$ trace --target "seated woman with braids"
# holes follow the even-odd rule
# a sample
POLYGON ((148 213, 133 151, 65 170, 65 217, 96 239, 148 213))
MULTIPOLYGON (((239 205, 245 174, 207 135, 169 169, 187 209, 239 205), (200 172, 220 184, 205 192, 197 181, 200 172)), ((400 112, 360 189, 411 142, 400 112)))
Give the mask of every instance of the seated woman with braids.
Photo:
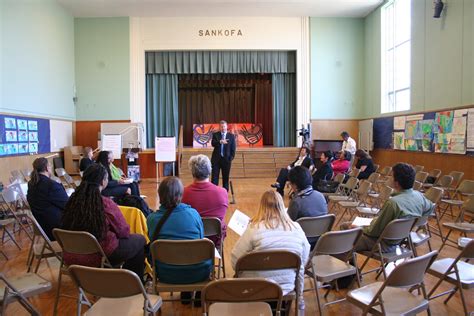
POLYGON ((117 167, 113 165, 114 158, 112 152, 106 151, 101 151, 98 155, 96 162, 104 166, 108 173, 108 179, 109 183, 107 187, 103 190, 102 194, 106 196, 110 196, 117 197, 129 194, 137 196, 140 196, 140 192, 137 183, 134 182, 126 184, 117 167))
MULTIPOLYGON (((62 218, 62 228, 67 230, 88 232, 95 236, 107 257, 112 265, 116 265, 124 262, 123 268, 133 271, 141 278, 144 271, 144 248, 146 241, 142 235, 134 234, 130 234, 130 229, 117 205, 109 198, 101 195, 101 191, 108 186, 108 175, 106 169, 100 164, 93 164, 87 168, 83 175, 81 184, 71 196, 65 207, 62 218)), ((65 262, 69 265, 74 264, 99 267, 101 262, 101 258, 100 254, 82 255, 73 254, 65 252, 64 257, 65 262)))
MULTIPOLYGON (((203 223, 199 214, 195 209, 188 205, 181 202, 184 190, 183 185, 180 179, 176 177, 166 177, 160 184, 158 189, 159 199, 161 204, 159 209, 147 217, 147 223, 151 242, 157 239, 180 240, 187 240, 200 239, 204 238, 204 230, 203 223)), ((156 266, 156 273, 161 282, 177 284, 184 284, 200 282, 208 279, 213 267, 213 262, 209 261, 206 261, 193 265, 182 266, 170 265, 157 262, 156 266)), ((192 297, 190 292, 181 292, 181 300, 187 300, 192 297)))
POLYGON ((33 165, 33 169, 28 186, 27 200, 31 208, 32 213, 50 240, 54 240, 54 236, 52 234, 52 229, 60 227, 61 218, 63 210, 68 200, 68 197, 64 188, 63 185, 51 179, 51 166, 46 158, 42 157, 34 160, 33 165))

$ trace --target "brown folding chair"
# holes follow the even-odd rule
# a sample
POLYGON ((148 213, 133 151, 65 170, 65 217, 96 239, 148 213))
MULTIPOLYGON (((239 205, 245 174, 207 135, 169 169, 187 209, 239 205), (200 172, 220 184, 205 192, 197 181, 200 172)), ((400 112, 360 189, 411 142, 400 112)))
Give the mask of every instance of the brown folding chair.
POLYGON ((464 172, 456 171, 452 171, 448 174, 453 177, 453 181, 449 189, 450 192, 454 192, 458 186, 459 186, 464 175, 464 172))
POLYGON ((337 183, 337 186, 335 192, 322 192, 322 194, 326 197, 330 196, 331 195, 340 195, 343 193, 341 192, 340 191, 341 186, 343 183, 343 181, 345 177, 345 174, 341 173, 339 173, 334 177, 332 181, 335 183, 337 183))
POLYGON ((427 189, 431 187, 436 187, 441 188, 445 191, 448 192, 449 188, 450 188, 453 181, 453 177, 449 175, 443 175, 439 177, 438 177, 436 181, 433 184, 429 183, 424 183, 423 185, 424 189, 427 189))
POLYGON ((415 175, 415 181, 421 182, 423 184, 425 183, 427 178, 428 178, 429 174, 428 172, 421 171, 417 171, 415 175))
POLYGON ((414 257, 418 256, 417 249, 420 246, 427 243, 429 248, 430 253, 432 251, 431 242, 430 244, 431 234, 428 227, 428 220, 431 215, 426 215, 416 219, 414 226, 414 228, 410 233, 410 237, 413 248, 414 257))
POLYGON ((290 251, 278 250, 271 251, 258 251, 249 253, 239 258, 236 264, 234 277, 237 278, 241 277, 242 273, 248 271, 256 272, 260 271, 281 270, 290 269, 295 272, 295 290, 283 296, 282 300, 290 303, 287 305, 286 312, 288 313, 291 307, 291 302, 295 299, 295 315, 298 315, 300 301, 300 297, 302 296, 303 289, 300 288, 300 283, 299 272, 301 268, 301 259, 299 255, 290 251))
POLYGON ((421 191, 421 190, 423 187, 423 182, 417 181, 415 179, 412 189, 416 191, 421 191))
POLYGON ((318 281, 322 283, 334 283, 338 291, 337 279, 353 275, 356 275, 356 282, 360 288, 360 283, 359 272, 357 268, 348 263, 349 259, 356 263, 356 257, 353 249, 362 234, 362 228, 356 228, 347 230, 325 232, 319 239, 314 250, 314 255, 310 260, 310 269, 307 268, 305 273, 312 278, 320 316, 322 313, 322 308, 328 305, 334 304, 345 300, 345 298, 336 300, 326 303, 321 306, 319 288, 329 287, 324 297, 326 298, 330 291, 330 285, 318 286, 318 281), (344 261, 334 256, 345 257, 344 261))
POLYGON ((18 301, 31 315, 38 316, 42 315, 37 310, 28 300, 28 298, 49 291, 52 287, 51 283, 36 274, 29 273, 11 278, 6 278, 4 274, 0 272, 0 307, 1 315, 7 315, 6 310, 9 303, 16 301, 18 301))
POLYGON ((459 291, 465 315, 469 314, 467 307, 467 301, 463 290, 466 290, 474 288, 473 276, 474 274, 474 265, 464 261, 461 259, 474 259, 474 240, 471 240, 464 248, 461 252, 455 259, 451 258, 445 258, 435 261, 428 270, 427 272, 440 279, 438 281, 428 295, 430 300, 448 294, 450 294, 444 302, 446 304, 459 289, 459 291), (454 288, 434 296, 432 295, 444 280, 445 281, 455 286, 454 288))
POLYGON ((367 257, 359 269, 361 275, 376 271, 379 271, 378 276, 381 270, 386 280, 387 274, 385 268, 389 263, 398 261, 398 260, 412 257, 413 253, 410 238, 410 233, 414 225, 416 218, 412 218, 396 219, 391 221, 384 229, 374 245, 370 251, 357 252, 367 257), (382 242, 397 243, 396 250, 393 252, 382 252, 382 242), (362 271, 367 264, 370 258, 380 262, 380 266, 363 273, 362 271))
POLYGON ((282 299, 282 290, 280 286, 273 281, 262 278, 242 278, 240 279, 222 279, 211 282, 203 288, 202 292, 203 306, 203 315, 208 316, 217 315, 221 316, 244 315, 251 315, 272 316, 272 311, 268 302, 277 302, 276 315, 280 315, 282 299))
POLYGON ((28 255, 27 262, 27 271, 30 272, 32 266, 35 258, 37 261, 35 272, 37 274, 41 261, 44 259, 55 257, 60 261, 61 261, 62 250, 61 247, 57 241, 51 241, 46 234, 42 228, 36 220, 32 214, 30 218, 33 228, 33 238, 28 255))
MULTIPOLYGON (((336 193, 327 197, 328 199, 328 210, 332 210, 331 204, 337 207, 339 201, 350 201, 354 199, 354 191, 357 187, 359 183, 359 180, 355 177, 350 177, 346 183, 344 184, 340 184, 336 193)), ((333 213, 337 213, 335 209, 333 213)))
MULTIPOLYGON (((326 232, 330 231, 332 228, 336 217, 333 213, 321 216, 315 217, 305 217, 299 218, 296 222, 300 225, 306 236, 308 240, 313 240, 319 237, 326 232)), ((310 254, 309 259, 313 256, 310 254)))
MULTIPOLYGON (((65 252, 73 254, 87 255, 98 254, 101 256, 101 261, 100 268, 108 268, 121 267, 122 264, 115 266, 112 265, 95 237, 90 233, 83 231, 71 231, 55 228, 53 230, 53 235, 63 250, 63 254, 65 252)), ((64 261, 64 257, 62 256, 59 270, 57 291, 56 292, 55 302, 53 311, 53 315, 57 315, 57 309, 60 297, 60 293, 62 282, 62 275, 69 275, 68 267, 64 261)))
POLYGON ((194 301, 196 291, 201 291, 207 284, 215 279, 215 269, 212 269, 209 279, 200 282, 188 284, 175 284, 160 282, 159 277, 156 272, 156 262, 178 266, 187 266, 201 263, 210 260, 214 263, 215 253, 215 247, 213 242, 207 239, 183 240, 163 240, 159 239, 151 243, 150 250, 152 255, 153 277, 153 287, 157 293, 164 292, 194 292, 190 301, 194 301))
POLYGON ((366 180, 361 180, 359 186, 354 192, 353 196, 353 200, 349 201, 340 201, 337 203, 343 211, 338 220, 336 225, 336 227, 348 212, 350 216, 349 220, 351 220, 354 214, 351 213, 351 211, 356 210, 357 207, 362 206, 367 206, 368 195, 372 186, 372 183, 366 180))
POLYGON ((378 164, 373 164, 374 168, 374 173, 377 173, 380 167, 380 165, 378 164))
POLYGON ((371 283, 361 288, 350 291, 347 295, 347 301, 363 310, 363 315, 371 314, 378 315, 414 315, 426 310, 430 316, 429 303, 424 282, 424 276, 428 268, 437 256, 438 252, 434 251, 425 255, 407 260, 396 266, 384 282, 377 282, 371 283), (416 289, 421 289, 423 296, 416 296, 410 292, 416 289))
POLYGON ((204 237, 209 237, 216 236, 219 240, 219 246, 215 248, 219 251, 220 258, 218 258, 217 270, 218 268, 217 278, 220 278, 221 269, 222 271, 224 279, 226 276, 225 270, 224 253, 224 236, 222 230, 222 225, 220 219, 216 217, 203 217, 202 220, 204 228, 204 237))
POLYGON ((470 198, 470 197, 474 196, 474 180, 463 180, 459 185, 457 189, 451 194, 449 199, 442 199, 441 201, 444 206, 443 211, 440 217, 440 220, 445 214, 449 210, 452 217, 454 217, 453 208, 460 208, 463 204, 466 198, 470 198))
POLYGON ((91 316, 98 315, 137 315, 143 312, 143 315, 155 315, 162 305, 162 301, 161 297, 157 295, 147 294, 140 279, 134 272, 124 269, 107 269, 88 267, 76 265, 72 265, 68 268, 69 274, 79 289, 79 297, 77 305, 77 315, 81 315, 81 309, 82 305, 86 305, 90 307, 86 314, 91 316), (101 298, 93 304, 90 303, 85 294, 88 293, 101 298))
MULTIPOLYGON (((5 240, 5 234, 7 235, 10 241, 12 241, 16 246, 20 251, 22 249, 14 237, 14 233, 12 233, 8 230, 8 226, 12 226, 12 231, 14 230, 13 226, 16 222, 14 218, 10 218, 8 219, 0 220, 0 230, 2 230, 2 247, 7 240, 5 240)), ((0 249, 0 252, 7 261, 8 257, 2 249, 0 249)))
MULTIPOLYGON (((375 201, 372 202, 370 206, 358 206, 356 209, 356 216, 369 217, 373 217, 377 215, 385 202, 389 199, 394 190, 394 189, 386 185, 384 185, 377 196, 378 197, 371 199, 375 201)), ((369 194, 370 198, 371 194, 369 194)))
POLYGON ((418 165, 416 165, 413 167, 416 173, 420 171, 423 171, 424 170, 424 166, 418 165))
POLYGON ((433 231, 433 227, 428 223, 428 227, 430 234, 434 234, 441 237, 441 241, 443 238, 443 236, 440 222, 439 221, 438 210, 438 206, 441 199, 444 193, 444 190, 440 187, 430 187, 424 194, 424 196, 434 204, 434 209, 430 216, 434 218, 436 222, 436 226, 437 224, 436 230, 433 231))
POLYGON ((439 250, 441 252, 442 248, 446 245, 450 245, 454 244, 457 248, 457 242, 449 239, 449 237, 453 231, 459 232, 465 237, 467 237, 467 234, 471 234, 474 233, 474 222, 473 224, 474 216, 474 196, 463 203, 460 213, 454 222, 441 223, 441 224, 449 230, 446 236, 443 240, 442 244, 439 250), (469 217, 471 219, 467 222, 465 217, 469 217), (451 242, 452 244, 447 243, 451 242))
POLYGON ((1 194, 3 201, 2 205, 3 209, 7 216, 15 219, 15 224, 17 224, 19 228, 19 232, 24 231, 27 235, 30 240, 32 240, 32 236, 29 231, 28 215, 32 215, 28 205, 25 205, 25 202, 22 196, 22 192, 21 188, 18 184, 14 184, 2 190, 1 194), (24 206, 27 208, 22 208, 24 206))
POLYGON ((380 174, 380 176, 377 182, 379 183, 377 184, 382 184, 386 182, 389 178, 390 175, 392 171, 392 167, 390 166, 385 166, 385 167, 381 169, 378 173, 380 174))

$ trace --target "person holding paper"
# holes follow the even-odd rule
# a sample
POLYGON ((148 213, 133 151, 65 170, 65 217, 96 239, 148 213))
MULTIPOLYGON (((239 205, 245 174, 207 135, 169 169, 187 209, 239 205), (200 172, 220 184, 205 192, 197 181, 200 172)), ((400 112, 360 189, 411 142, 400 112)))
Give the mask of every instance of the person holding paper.
MULTIPOLYGON (((188 165, 191 171, 193 178, 193 183, 186 187, 183 194, 182 202, 188 204, 197 210, 201 217, 215 217, 220 218, 223 237, 226 237, 226 230, 225 217, 228 206, 228 195, 226 190, 215 185, 209 181, 209 179, 211 172, 211 164, 209 158, 205 155, 199 154, 201 155, 192 156, 189 160, 188 165)), ((209 239, 213 241, 217 248, 220 246, 220 238, 211 235, 209 239)))
MULTIPOLYGON (((414 217, 421 217, 432 213, 434 209, 434 204, 425 197, 421 192, 413 190, 413 186, 415 179, 415 171, 411 165, 403 163, 398 163, 393 168, 393 180, 394 188, 397 192, 388 200, 384 204, 379 213, 379 216, 374 219, 369 226, 363 228, 363 234, 355 246, 356 251, 367 251, 372 249, 377 239, 381 235, 387 224, 396 219, 414 217)), ((393 252, 398 243, 396 241, 389 244, 384 242, 382 245, 382 252, 393 252)), ((354 225, 343 224, 340 228, 347 229, 349 226, 354 227, 354 225)))
POLYGON ((131 194, 139 196, 139 190, 137 193, 137 186, 134 186, 135 189, 132 189, 131 185, 125 183, 120 174, 116 168, 113 164, 113 153, 108 151, 100 151, 97 157, 96 162, 104 166, 108 173, 109 178, 108 184, 106 188, 102 192, 103 196, 108 196, 119 197, 127 194, 131 194))
POLYGON ((212 167, 212 183, 218 186, 220 170, 222 170, 222 178, 223 186, 228 192, 229 188, 229 178, 232 160, 234 159, 236 148, 235 136, 227 131, 227 122, 223 120, 220 123, 220 132, 213 133, 212 139, 211 143, 214 148, 211 159, 212 167))
MULTIPOLYGON (((256 214, 251 220, 248 227, 235 245, 231 255, 232 265, 234 269, 239 258, 251 252, 257 251, 276 250, 285 250, 293 252, 299 255, 301 259, 301 267, 299 272, 300 288, 304 289, 304 267, 308 259, 310 247, 304 232, 299 224, 291 220, 286 211, 281 195, 277 191, 270 190, 265 192, 262 196, 259 208, 256 214)), ((244 272, 241 277, 263 277, 274 281, 280 285, 283 291, 284 296, 295 289, 295 272, 292 270, 275 270, 273 271, 266 271, 244 272)))
POLYGON ((347 131, 343 131, 340 136, 343 140, 341 151, 347 151, 354 155, 357 149, 355 140, 354 139, 350 137, 349 133, 347 131))
MULTIPOLYGON (((313 189, 312 184, 312 179, 310 171, 306 168, 302 166, 297 166, 290 170, 288 177, 291 186, 294 192, 287 211, 290 218, 294 221, 303 217, 316 217, 326 215, 328 212, 327 203, 323 194, 313 189)), ((312 249, 317 241, 317 237, 308 239, 312 249)))

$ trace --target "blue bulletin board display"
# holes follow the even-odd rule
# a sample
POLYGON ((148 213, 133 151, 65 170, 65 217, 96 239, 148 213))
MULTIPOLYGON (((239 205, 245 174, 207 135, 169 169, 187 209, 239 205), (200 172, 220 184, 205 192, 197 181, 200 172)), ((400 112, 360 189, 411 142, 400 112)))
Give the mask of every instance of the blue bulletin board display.
POLYGON ((47 153, 51 152, 50 127, 50 121, 46 119, 33 118, 29 117, 24 117, 12 115, 0 115, 0 157, 47 153))

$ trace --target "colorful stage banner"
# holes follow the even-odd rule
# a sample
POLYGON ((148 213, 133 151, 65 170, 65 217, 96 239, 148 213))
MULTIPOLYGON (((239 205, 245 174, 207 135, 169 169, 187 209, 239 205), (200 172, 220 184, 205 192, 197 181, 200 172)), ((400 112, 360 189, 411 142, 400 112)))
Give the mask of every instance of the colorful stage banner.
MULTIPOLYGON (((236 136, 236 145, 242 147, 263 147, 263 129, 261 124, 245 123, 228 123, 228 131, 236 136)), ((219 123, 215 123, 211 124, 193 124, 193 148, 201 148, 212 147, 211 142, 213 133, 219 132, 219 123)))

